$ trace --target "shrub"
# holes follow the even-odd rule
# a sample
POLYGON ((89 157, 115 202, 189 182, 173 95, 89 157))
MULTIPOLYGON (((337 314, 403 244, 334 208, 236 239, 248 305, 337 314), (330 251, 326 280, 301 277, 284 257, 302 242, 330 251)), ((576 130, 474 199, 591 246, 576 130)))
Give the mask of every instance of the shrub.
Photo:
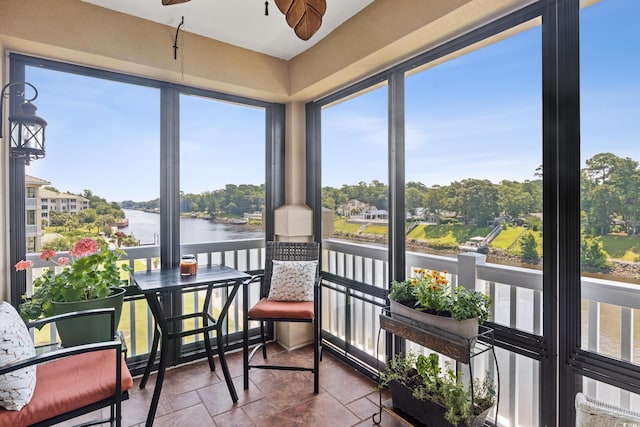
POLYGON ((583 235, 581 241, 581 252, 580 254, 582 267, 587 270, 593 270, 607 272, 610 270, 611 266, 608 260, 607 254, 604 250, 602 240, 599 236, 589 236, 583 235))
POLYGON ((539 256, 537 250, 537 244, 533 232, 525 232, 520 238, 520 255, 522 260, 527 263, 534 264, 538 264, 539 260, 539 256))

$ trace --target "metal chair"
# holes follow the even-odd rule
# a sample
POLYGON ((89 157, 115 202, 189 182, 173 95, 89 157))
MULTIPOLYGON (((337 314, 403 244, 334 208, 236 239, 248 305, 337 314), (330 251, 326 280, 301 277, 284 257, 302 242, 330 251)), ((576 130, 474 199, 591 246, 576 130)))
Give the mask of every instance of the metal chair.
POLYGON ((243 337, 244 355, 244 390, 249 388, 249 372, 250 368, 261 369, 272 369, 302 371, 312 371, 314 375, 314 393, 319 394, 319 363, 321 359, 320 311, 321 301, 319 267, 316 266, 313 295, 313 301, 273 301, 268 299, 272 283, 274 260, 285 261, 319 261, 319 244, 315 242, 308 243, 292 242, 274 242, 268 241, 265 246, 266 252, 264 274, 253 277, 245 283, 243 300, 245 317, 243 337), (266 364, 251 364, 251 359, 258 350, 262 349, 263 359, 267 359, 265 332, 266 323, 273 322, 304 322, 313 324, 313 367, 299 366, 289 366, 266 364), (249 353, 249 342, 248 325, 249 321, 256 321, 260 322, 261 339, 257 346, 249 353), (250 309, 248 308, 249 292, 249 285, 260 282, 260 300, 250 309))

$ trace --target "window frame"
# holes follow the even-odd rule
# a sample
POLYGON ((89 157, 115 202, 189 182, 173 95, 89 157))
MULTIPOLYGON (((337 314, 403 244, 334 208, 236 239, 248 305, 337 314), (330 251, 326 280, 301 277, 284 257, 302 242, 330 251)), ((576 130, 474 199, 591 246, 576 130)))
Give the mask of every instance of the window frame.
MULTIPOLYGON (((212 99, 261 108, 265 109, 265 240, 274 239, 274 210, 285 203, 284 173, 285 169, 285 105, 199 88, 162 81, 149 78, 42 58, 11 52, 9 56, 10 82, 24 81, 27 67, 45 68, 49 70, 108 80, 116 82, 155 88, 159 90, 160 114, 160 138, 158 142, 160 149, 160 171, 172 171, 172 173, 160 173, 161 222, 160 239, 161 267, 167 268, 178 264, 180 255, 179 222, 179 165, 172 165, 173 159, 179 158, 179 93, 194 94, 212 99)), ((9 222, 14 238, 10 238, 10 265, 14 265, 26 255, 24 199, 25 195, 24 162, 11 158, 9 166, 9 178, 10 202, 9 222)), ((13 305, 17 306, 26 290, 26 275, 11 268, 11 300, 13 305)), ((11 95, 9 115, 19 110, 19 97, 11 95)))
MULTIPOLYGON (((640 372, 629 363, 612 360, 580 350, 580 285, 581 281, 579 256, 580 240, 579 226, 573 220, 579 216, 579 158, 574 155, 580 148, 579 85, 579 0, 541 0, 530 4, 369 78, 313 102, 307 104, 307 203, 314 211, 314 235, 321 235, 321 107, 387 80, 389 84, 389 202, 391 219, 389 230, 389 279, 403 280, 405 268, 405 238, 396 238, 404 228, 404 118, 403 79, 404 73, 533 19, 542 18, 542 66, 540 72, 542 83, 542 138, 543 164, 548 165, 543 176, 543 209, 545 216, 543 247, 545 262, 543 273, 543 336, 526 335, 494 324, 496 344, 508 350, 540 361, 540 422, 544 425, 572 425, 576 421, 573 400, 580 387, 577 380, 580 375, 592 377, 625 389, 630 386, 621 381, 624 376, 640 383, 640 372)), ((387 339, 387 358, 391 353, 391 345, 387 339)))

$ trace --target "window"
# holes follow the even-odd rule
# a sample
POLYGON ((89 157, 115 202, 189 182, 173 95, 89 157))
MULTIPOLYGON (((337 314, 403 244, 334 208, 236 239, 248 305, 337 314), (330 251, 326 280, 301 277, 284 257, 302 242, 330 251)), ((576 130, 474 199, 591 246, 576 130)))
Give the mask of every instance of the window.
POLYGON ((182 244, 201 242, 256 238, 264 238, 263 225, 265 198, 265 109, 217 100, 208 97, 182 94, 180 99, 180 211, 182 218, 180 224, 180 239, 182 244))
POLYGON ((323 140, 322 155, 323 180, 322 201, 323 207, 334 211, 337 216, 332 237, 349 240, 372 241, 383 246, 387 246, 388 236, 388 211, 389 207, 387 183, 388 179, 387 108, 388 88, 385 85, 361 92, 346 100, 329 105, 322 110, 322 136, 323 140))
MULTIPOLYGON (((582 278, 581 343, 582 349, 632 364, 636 371, 640 361, 640 293, 637 288, 640 284, 640 148, 637 142, 640 135, 637 125, 640 109, 638 98, 640 91, 640 49, 637 43, 640 32, 633 18, 640 13, 640 5, 634 0, 603 0, 580 9, 581 141, 581 258, 582 278)), ((640 396, 619 389, 615 392, 601 383, 585 379, 585 392, 594 398, 607 401, 615 405, 633 409, 640 407, 640 396)))
POLYGON ((532 333, 541 334, 540 310, 533 310, 540 302, 542 283, 542 165, 541 27, 534 21, 509 30, 509 35, 500 34, 426 65, 425 70, 412 70, 406 78, 406 204, 408 223, 407 250, 459 259, 458 254, 467 252, 488 254, 486 262, 505 266, 503 282, 494 281, 491 288, 480 288, 502 302, 495 306, 493 321, 532 333), (537 291, 512 285, 507 277, 511 267, 533 269, 537 291))
MULTIPOLYGON (((551 227, 543 228, 543 188, 552 190, 557 165, 549 165, 550 175, 542 176, 543 157, 551 161, 557 147, 549 129, 554 129, 555 75, 547 71, 554 66, 556 34, 554 25, 542 26, 542 15, 548 13, 552 23, 555 11, 547 2, 534 3, 357 84, 307 105, 312 122, 306 151, 313 154, 306 166, 322 165, 316 175, 314 206, 333 210, 338 218, 352 209, 338 211, 340 193, 330 181, 351 171, 367 176, 381 172, 389 203, 389 242, 363 238, 367 223, 346 230, 343 236, 325 233, 327 222, 322 214, 323 248, 326 252, 323 335, 336 342, 344 359, 356 358, 355 366, 365 363, 375 367, 384 351, 404 351, 412 345, 394 340, 378 346, 374 354, 363 354, 378 342, 366 334, 369 325, 377 326, 379 310, 357 309, 378 305, 375 279, 388 273, 383 285, 412 272, 412 267, 447 270, 452 285, 474 286, 495 300, 491 321, 504 348, 496 349, 501 377, 499 425, 552 424, 557 414, 556 395, 540 391, 556 384, 555 340, 556 308, 553 304, 557 295, 554 275, 555 257, 543 269, 542 232, 546 249, 559 242, 554 233, 556 218, 547 219, 551 227), (336 124, 360 129, 362 135, 372 135, 354 156, 349 150, 359 134, 335 133, 336 124), (489 260, 462 253, 477 242, 476 237, 489 246, 489 260), (463 268, 461 258, 474 258, 475 268, 463 268), (366 120, 370 111, 378 111, 377 120, 366 120), (510 243, 494 241, 499 235, 510 243), (362 239, 356 246, 347 239, 362 239), (375 166, 367 160, 374 156, 375 166)), ((474 361, 476 372, 490 371, 496 367, 487 359, 474 361)), ((367 190, 367 181, 361 180, 358 187, 367 190)), ((544 194, 547 201, 556 193, 544 194)), ((374 218, 370 212, 363 220, 374 218)))
MULTIPOLYGON (((388 287, 388 276, 385 267, 388 261, 389 223, 389 193, 388 189, 389 159, 387 136, 388 111, 387 102, 389 90, 385 80, 356 90, 350 89, 348 95, 336 102, 329 103, 321 109, 322 156, 321 161, 322 169, 321 200, 323 213, 322 236, 343 247, 339 250, 330 246, 334 243, 325 240, 323 247, 335 252, 328 258, 329 272, 350 281, 361 283, 367 291, 378 292, 388 287), (356 247, 362 244, 375 246, 375 256, 359 258, 356 247)), ((350 290, 342 285, 323 290, 323 329, 332 335, 344 340, 355 356, 371 362, 382 355, 377 345, 378 307, 383 301, 369 298, 368 292, 350 290)))
POLYGON ((27 210, 26 213, 26 224, 29 225, 36 225, 36 211, 34 210, 27 210))
MULTIPOLYGON (((251 193, 251 203, 241 214, 247 213, 255 236, 273 238, 272 209, 284 202, 284 146, 284 106, 184 87, 179 90, 172 84, 14 54, 10 54, 12 78, 23 77, 38 88, 38 113, 48 120, 46 157, 27 165, 26 174, 50 182, 42 191, 48 197, 41 199, 42 215, 61 234, 77 229, 125 248, 136 268, 144 268, 146 260, 151 259, 151 268, 160 268, 158 252, 170 266, 180 246, 178 235, 180 226, 177 177, 169 176, 167 169, 179 170, 171 162, 184 152, 183 183, 188 191, 209 191, 214 180, 223 179, 223 187, 236 186, 243 190, 246 183, 258 188, 260 194, 251 193), (180 102, 173 95, 184 90, 184 149, 180 149, 178 134, 160 133, 162 119, 178 127, 180 102), (195 92, 207 107, 202 111, 194 111, 189 104, 195 92), (199 126, 212 119, 211 112, 221 121, 199 134, 199 126), (226 157, 231 146, 239 148, 235 156, 226 157), (268 152, 272 163, 267 171, 265 157, 268 152), (264 205, 271 206, 271 212, 261 213, 264 205), (135 248, 147 245, 161 245, 159 248, 135 248), (190 170, 195 161, 199 168, 190 170), (267 224, 258 223, 266 217, 267 224), (166 226, 160 227, 161 217, 166 226)), ((147 331, 132 326, 150 322, 144 300, 137 300, 124 310, 120 328, 130 333, 129 356, 145 355, 151 340, 147 331)), ((239 269, 255 270, 259 268, 259 243, 249 242, 256 258, 225 256, 227 248, 217 241, 216 254, 210 262, 231 264, 237 261, 239 269)), ((29 252, 42 250, 39 243, 56 239, 46 229, 44 235, 27 241, 29 252)), ((194 241, 210 243, 225 237, 211 235, 203 236, 196 231, 194 241)), ((24 275, 19 281, 12 280, 13 295, 23 295, 24 275)), ((209 246, 198 245, 195 249, 202 254, 211 253, 209 246)), ((184 296, 195 306, 198 298, 184 296)), ((79 235, 71 233, 68 237, 75 242, 79 235)), ((240 326, 236 321, 234 333, 239 334, 240 326)), ((192 347, 187 350, 201 351, 202 347, 192 347)), ((12 226, 19 222, 12 217, 12 226)))
MULTIPOLYGON (((47 127, 48 148, 45 158, 31 163, 26 170, 27 174, 50 182, 59 192, 81 195, 89 200, 89 206, 96 210, 97 215, 83 217, 92 221, 91 228, 105 232, 108 239, 111 232, 109 225, 119 218, 124 218, 127 213, 118 206, 124 201, 134 201, 140 205, 159 198, 159 89, 82 75, 83 68, 66 67, 62 64, 53 64, 51 68, 27 66, 25 78, 39 88, 38 113, 56 126, 47 127), (78 180, 78 172, 67 168, 68 164, 85 165, 78 180)), ((131 241, 143 243, 153 243, 144 233, 145 224, 138 224, 132 221, 129 227, 119 230, 125 234, 133 237, 131 241)), ((78 209, 77 198, 66 195, 58 199, 61 211, 75 214, 78 209)))

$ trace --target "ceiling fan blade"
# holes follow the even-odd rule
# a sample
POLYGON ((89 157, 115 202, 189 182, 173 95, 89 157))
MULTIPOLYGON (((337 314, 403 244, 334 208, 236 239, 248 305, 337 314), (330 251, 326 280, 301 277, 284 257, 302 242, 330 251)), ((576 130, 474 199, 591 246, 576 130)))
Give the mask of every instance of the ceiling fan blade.
POLYGON ((326 0, 275 0, 277 7, 286 17, 286 21, 300 39, 307 40, 315 34, 322 24, 322 18, 326 11, 326 0))
POLYGON ((171 5, 183 3, 190 1, 191 0, 162 0, 162 5, 167 6, 167 5, 171 5))

